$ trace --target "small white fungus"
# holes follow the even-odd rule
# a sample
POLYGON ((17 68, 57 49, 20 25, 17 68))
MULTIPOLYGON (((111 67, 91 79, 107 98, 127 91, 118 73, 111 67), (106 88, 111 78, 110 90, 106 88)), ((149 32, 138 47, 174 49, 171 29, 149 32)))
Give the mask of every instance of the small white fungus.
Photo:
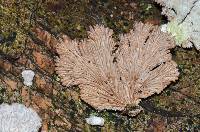
POLYGON ((167 24, 163 24, 162 26, 161 24, 161 31, 165 33, 167 33, 167 24))
POLYGON ((29 86, 31 86, 33 82, 32 83, 35 73, 31 70, 24 70, 23 72, 22 70, 22 74, 21 72, 24 82, 23 80, 24 85, 29 86))
POLYGON ((90 118, 86 118, 86 122, 91 125, 96 125, 103 126, 104 124, 104 119, 101 117, 93 116, 88 117, 90 118))
POLYGON ((11 105, 5 104, 4 103, 0 105, 0 132, 38 132, 38 131, 41 126, 41 120, 37 113, 33 110, 30 108, 28 108, 21 104, 15 103, 11 105))

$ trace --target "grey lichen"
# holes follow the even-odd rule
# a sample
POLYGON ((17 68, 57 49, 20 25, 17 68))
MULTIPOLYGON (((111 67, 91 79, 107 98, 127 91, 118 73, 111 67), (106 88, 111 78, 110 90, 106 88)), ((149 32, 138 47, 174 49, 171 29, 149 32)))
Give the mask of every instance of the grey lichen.
POLYGON ((170 22, 167 24, 168 32, 172 34, 175 38, 176 42, 177 45, 188 48, 192 47, 193 44, 199 51, 200 47, 200 37, 199 39, 200 33, 200 24, 199 26, 200 18, 200 0, 189 0, 191 1, 185 0, 154 0, 159 3, 163 6, 163 11, 162 13, 167 16, 170 22))
POLYGON ((41 120, 37 113, 33 110, 30 108, 28 108, 21 104, 15 103, 11 105, 5 104, 4 103, 0 105, 0 132, 38 132, 38 131, 41 126, 41 120))

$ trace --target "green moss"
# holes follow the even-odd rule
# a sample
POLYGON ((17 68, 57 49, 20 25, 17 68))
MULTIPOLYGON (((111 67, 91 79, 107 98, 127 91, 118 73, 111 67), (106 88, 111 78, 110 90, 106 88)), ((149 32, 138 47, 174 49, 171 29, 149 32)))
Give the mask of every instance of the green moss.
POLYGON ((4 85, 1 81, 0 79, 0 104, 4 102, 5 103, 9 102, 9 99, 10 95, 9 97, 8 93, 6 89, 6 85, 5 87, 4 85))
POLYGON ((3 103, 4 101, 5 91, 6 93, 5 89, 1 83, 0 85, 0 103, 3 103))
POLYGON ((137 3, 139 3, 139 8, 140 8, 139 12, 141 12, 137 15, 140 15, 142 21, 151 20, 159 20, 161 22, 162 20, 161 19, 162 17, 160 13, 161 12, 158 8, 156 4, 155 6, 155 3, 151 1, 145 0, 141 0, 137 3))
POLYGON ((0 43, 0 51, 8 55, 15 56, 20 53, 22 52, 25 47, 26 40, 27 36, 27 33, 31 25, 31 15, 32 15, 30 10, 34 7, 34 3, 29 0, 22 1, 10 0, 2 0, 0 4, 0 13, 1 17, 0 26, 0 34, 2 37, 3 38, 0 43))

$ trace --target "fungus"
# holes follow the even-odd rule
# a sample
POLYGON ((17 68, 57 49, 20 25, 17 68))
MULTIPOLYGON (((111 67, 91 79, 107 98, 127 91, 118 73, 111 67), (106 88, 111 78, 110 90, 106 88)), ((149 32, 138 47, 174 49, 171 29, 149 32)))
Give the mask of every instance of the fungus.
POLYGON ((116 41, 112 38, 113 32, 112 30, 103 26, 97 25, 92 28, 92 26, 88 32, 89 37, 81 41, 68 39, 70 37, 64 36, 57 45, 57 50, 59 57, 56 61, 56 70, 61 79, 63 85, 67 86, 78 85, 80 88, 80 98, 98 110, 111 109, 111 110, 128 111, 132 116, 136 115, 143 109, 138 105, 142 98, 146 98, 156 93, 158 94, 168 85, 173 81, 177 80, 179 73, 177 68, 177 64, 173 61, 169 50, 175 46, 173 39, 166 33, 163 33, 158 26, 154 26, 150 24, 136 23, 134 29, 127 34, 121 34, 119 37, 119 41, 116 41))

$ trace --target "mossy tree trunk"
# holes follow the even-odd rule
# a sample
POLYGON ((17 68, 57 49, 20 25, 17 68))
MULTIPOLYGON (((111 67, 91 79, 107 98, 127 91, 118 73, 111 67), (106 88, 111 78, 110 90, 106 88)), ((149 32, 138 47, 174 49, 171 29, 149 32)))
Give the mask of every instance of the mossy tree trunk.
POLYGON ((122 33, 128 32, 134 22, 140 20, 154 24, 159 24, 163 22, 158 5, 148 0, 142 0, 138 2, 134 1, 126 1, 116 0, 118 1, 103 0, 95 1, 91 0, 71 1, 73 0, 66 1, 58 0, 36 1, 24 0, 26 1, 4 0, 1 3, 2 13, 0 25, 0 103, 11 103, 15 102, 22 103, 32 108, 38 112, 44 122, 41 130, 52 132, 81 131, 91 132, 96 131, 109 132, 153 131, 157 132, 164 131, 176 131, 180 130, 185 131, 189 129, 193 131, 200 129, 200 125, 199 117, 170 117, 169 114, 164 114, 154 107, 171 111, 172 115, 178 116, 172 112, 182 111, 182 114, 189 112, 193 115, 200 113, 200 103, 199 99, 200 95, 199 75, 200 55, 194 50, 186 50, 178 48, 174 50, 175 60, 179 65, 181 75, 178 83, 172 85, 160 95, 157 95, 146 100, 154 105, 146 105, 147 109, 136 117, 134 118, 119 114, 119 112, 107 111, 98 112, 79 99, 79 87, 73 87, 67 88, 62 86, 55 71, 55 64, 54 59, 58 56, 55 50, 55 45, 56 37, 60 34, 66 34, 72 38, 83 38, 87 36, 86 31, 90 25, 99 24, 103 24, 113 29, 116 35, 122 33), (23 84, 21 72, 26 69, 30 69, 34 71, 35 75, 32 86, 28 87, 23 84), (84 120, 91 115, 102 116, 105 120, 105 125, 102 127, 88 125, 84 120), (50 40, 43 30, 39 36, 36 32, 37 27, 49 32, 53 36, 50 40))

